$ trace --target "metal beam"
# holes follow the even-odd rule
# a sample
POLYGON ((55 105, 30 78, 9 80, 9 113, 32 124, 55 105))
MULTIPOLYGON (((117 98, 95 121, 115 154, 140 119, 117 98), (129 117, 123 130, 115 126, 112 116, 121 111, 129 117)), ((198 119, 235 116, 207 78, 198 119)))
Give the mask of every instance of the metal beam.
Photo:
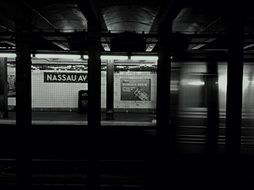
MULTIPOLYGON (((214 33, 209 32, 205 33, 198 33, 192 32, 194 33, 184 34, 187 38, 193 39, 191 38, 200 38, 204 39, 209 38, 214 38, 225 37, 227 36, 225 32, 220 32, 214 33)), ((51 32, 40 30, 36 29, 38 30, 34 30, 30 33, 34 34, 46 36, 62 36, 67 37, 71 35, 77 33, 75 32, 68 32, 70 33, 62 32, 57 30, 53 32, 51 32)), ((102 32, 101 35, 103 37, 118 37, 124 35, 120 33, 118 33, 102 32)), ((158 32, 154 33, 151 33, 147 34, 137 33, 134 35, 140 35, 144 37, 145 38, 158 38, 158 32)), ((0 30, 0 36, 9 36, 14 35, 14 32, 9 31, 5 31, 1 32, 0 30)), ((254 35, 252 34, 245 34, 245 39, 253 39, 254 37, 254 35)), ((81 32, 88 33, 84 31, 83 31, 81 32)), ((106 43, 106 40, 105 41, 106 43)))
POLYGON ((252 43, 244 46, 244 50, 246 50, 250 49, 254 47, 254 43, 252 43))
POLYGON ((7 31, 14 31, 12 30, 8 27, 2 24, 1 23, 0 28, 7 31))
POLYGON ((173 172, 172 168, 170 168, 170 158, 173 158, 172 152, 173 148, 173 141, 172 137, 173 137, 172 129, 170 123, 170 102, 171 104, 170 97, 171 99, 170 92, 171 64, 171 53, 170 55, 171 49, 170 43, 171 35, 171 27, 164 24, 160 24, 159 31, 159 39, 158 43, 159 47, 158 54, 159 60, 158 58, 157 79, 157 105, 156 110, 157 124, 158 152, 158 161, 157 159, 159 177, 158 186, 156 189, 170 189, 169 183, 173 185, 173 180, 169 182, 170 178, 169 171, 173 172))
POLYGON ((88 21, 88 58, 89 56, 88 63, 88 121, 89 143, 90 143, 88 157, 88 189, 92 189, 95 190, 99 189, 99 176, 97 168, 98 160, 98 141, 99 143, 98 134, 98 130, 101 124, 101 58, 100 60, 101 52, 101 35, 100 37, 101 29, 99 23, 97 22, 88 21))
MULTIPOLYGON (((102 31, 108 31, 108 29, 105 20, 98 7, 99 7, 98 4, 99 3, 98 0, 85 0, 87 1, 81 0, 77 0, 77 3, 81 11, 88 21, 95 22, 99 22, 101 27, 102 31)), ((105 51, 110 51, 110 45, 107 43, 103 43, 102 46, 103 47, 105 51)), ((106 42, 110 41, 109 40, 108 38, 104 37, 102 37, 102 40, 106 42)))
MULTIPOLYGON (((172 22, 176 17, 183 7, 184 5, 184 1, 181 1, 172 0, 168 1, 163 1, 163 2, 160 6, 157 12, 157 14, 154 20, 150 30, 150 33, 154 33, 157 32, 158 27, 160 23, 172 23, 172 22)), ((146 46, 146 51, 150 52, 153 51, 153 50, 156 45, 157 41, 154 39, 150 39, 146 41, 149 42, 153 42, 155 43, 146 46)))
POLYGON ((193 45, 193 47, 190 47, 190 49, 195 50, 197 50, 203 47, 212 42, 216 40, 218 38, 207 38, 209 39, 200 40, 199 42, 191 43, 189 43, 193 45), (194 45, 194 44, 198 44, 199 45, 194 45))
MULTIPOLYGON (((44 16, 37 10, 30 5, 30 4, 23 2, 25 6, 38 16, 45 22, 46 22, 49 27, 54 30, 57 30, 57 27, 54 25, 44 16)), ((59 48, 63 50, 70 50, 68 43, 60 42, 51 42, 59 48)), ((47 40, 59 40, 59 39, 61 40, 65 37, 61 36, 63 37, 54 37, 44 36, 42 35, 43 38, 47 40)))
POLYGON ((5 41, 1 41, 0 43, 5 43, 15 47, 16 46, 14 42, 7 41, 3 40, 5 41))
POLYGON ((207 155, 210 159, 217 154, 218 137, 219 123, 219 102, 218 81, 218 63, 209 61, 207 63, 207 75, 204 76, 205 86, 205 90, 206 94, 205 95, 208 112, 207 113, 207 134, 206 149, 207 155))
POLYGON ((16 52, 17 56, 16 61, 16 107, 17 145, 17 185, 18 189, 29 189, 31 185, 31 173, 32 175, 31 166, 31 154, 30 149, 31 145, 29 140, 30 134, 32 116, 31 115, 31 66, 30 47, 30 43, 29 41, 31 34, 30 35, 31 26, 26 23, 30 23, 31 16, 31 12, 25 10, 21 8, 17 2, 16 9, 16 16, 15 21, 16 29, 15 27, 16 35, 16 52), (23 15, 23 19, 28 19, 25 21, 20 19, 20 15, 23 15))
POLYGON ((232 18, 231 25, 228 32, 228 57, 227 80, 227 92, 226 115, 226 152, 228 156, 234 158, 239 156, 240 152, 241 139, 242 103, 242 93, 243 71, 243 58, 244 52, 243 54, 244 34, 244 19, 242 15, 236 15, 232 12, 232 18))
MULTIPOLYGON (((13 32, 13 29, 11 28, 10 27, 8 24, 5 24, 1 23, 1 20, 0 23, 2 24, 0 24, 0 28, 6 31, 13 32)), ((10 45, 14 47, 15 47, 15 43, 10 41, 11 40, 4 40, 0 43, 5 43, 10 45)), ((2 15, 1 16, 2 18, 2 15)))
POLYGON ((102 16, 99 10, 98 5, 98 0, 77 0, 76 2, 81 11, 84 15, 88 21, 95 21, 99 22, 103 30, 107 28, 103 28, 107 25, 101 21, 103 21, 102 16))
MULTIPOLYGON (((216 31, 218 32, 218 29, 221 32, 225 30, 227 27, 227 22, 225 16, 221 16, 215 19, 205 27, 202 31, 198 32, 198 34, 206 33, 216 31)), ((207 38, 205 39, 200 39, 200 44, 196 45, 192 45, 188 48, 195 50, 202 48, 208 44, 212 42, 213 42, 219 38, 207 38)))
MULTIPOLYGON (((22 1, 23 2, 19 2, 19 9, 25 9, 27 11, 33 11, 31 12, 35 14, 30 14, 34 17, 36 16, 49 26, 50 29, 54 30, 58 29, 56 27, 41 14, 36 10, 30 6, 31 5, 26 2, 22 1)), ((16 11, 12 8, 16 6, 16 2, 14 2, 11 0, 9 1, 11 2, 5 2, 4 7, 6 7, 10 13, 16 11)), ((68 44, 66 43, 57 42, 52 44, 56 45, 59 48, 65 50, 69 50, 68 44)), ((11 20, 13 15, 8 15, 8 19, 5 20, 11 20)), ((23 19, 23 15, 19 15, 23 20, 27 20, 24 18, 23 19)), ((13 31, 9 26, 8 29, 11 31, 9 32, 13 32, 13 31)), ((41 36, 46 40, 47 40, 48 37, 41 36)), ((25 24, 29 24, 31 23, 27 23, 25 24)), ((54 38, 58 39, 57 37, 54 38)), ((62 39, 63 37, 59 38, 62 39)), ((4 16, 6 17, 5 14, 4 16)))
POLYGON ((112 60, 108 60, 107 65, 107 78, 106 89, 106 119, 111 120, 113 120, 114 116, 114 61, 112 60))
POLYGON ((172 23, 172 22, 176 17, 184 6, 184 0, 176 1, 178 0, 168 0, 170 1, 164 0, 161 4, 157 12, 157 14, 154 20, 150 30, 150 33, 154 33, 158 31, 159 24, 162 23, 172 23))

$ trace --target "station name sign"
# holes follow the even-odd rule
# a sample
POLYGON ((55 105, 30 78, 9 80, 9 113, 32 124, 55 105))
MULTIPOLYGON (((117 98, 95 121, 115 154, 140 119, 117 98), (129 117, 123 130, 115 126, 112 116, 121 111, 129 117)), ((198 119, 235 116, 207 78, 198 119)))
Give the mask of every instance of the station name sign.
POLYGON ((87 73, 82 73, 64 72, 44 72, 44 82, 47 83, 86 83, 88 82, 88 78, 87 73))

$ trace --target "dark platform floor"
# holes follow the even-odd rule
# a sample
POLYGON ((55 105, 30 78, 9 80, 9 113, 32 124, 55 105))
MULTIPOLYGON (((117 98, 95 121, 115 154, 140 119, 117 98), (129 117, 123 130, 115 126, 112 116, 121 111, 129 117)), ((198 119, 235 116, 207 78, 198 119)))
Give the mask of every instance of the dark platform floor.
MULTIPOLYGON (((41 112, 35 111, 37 112, 32 112, 32 123, 36 125, 86 125, 87 123, 87 114, 75 112, 41 112)), ((149 113, 136 113, 128 112, 124 113, 122 112, 118 112, 114 113, 114 119, 112 120, 108 120, 104 111, 101 116, 102 125, 110 125, 108 124, 115 125, 128 125, 132 126, 145 125, 155 126, 155 114, 149 113)), ((15 124, 16 116, 15 112, 9 112, 8 117, 9 118, 4 119, 0 119, 0 124, 15 124)))

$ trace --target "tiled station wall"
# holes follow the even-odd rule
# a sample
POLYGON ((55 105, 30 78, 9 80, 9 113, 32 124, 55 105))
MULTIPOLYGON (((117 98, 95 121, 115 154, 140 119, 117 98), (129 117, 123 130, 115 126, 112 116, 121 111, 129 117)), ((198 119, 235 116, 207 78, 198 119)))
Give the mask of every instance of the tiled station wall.
MULTIPOLYGON (((125 72, 115 72, 114 81, 114 107, 118 109, 154 109, 156 105, 156 74, 149 72, 125 72), (131 101, 129 100, 125 101, 121 100, 121 79, 150 79, 150 101, 131 101)), ((55 72, 51 70, 32 70, 32 107, 36 109, 73 109, 78 108, 78 94, 79 90, 88 90, 88 83, 44 83, 44 72, 55 72)), ((106 109, 106 71, 101 71, 101 107, 106 109)), ((15 74, 15 68, 11 67, 13 68, 8 68, 8 73, 9 77, 13 77, 15 74)), ((8 100, 9 106, 15 106, 15 97, 9 97, 8 100)), ((81 72, 79 71, 64 71, 65 73, 70 72, 81 72)))

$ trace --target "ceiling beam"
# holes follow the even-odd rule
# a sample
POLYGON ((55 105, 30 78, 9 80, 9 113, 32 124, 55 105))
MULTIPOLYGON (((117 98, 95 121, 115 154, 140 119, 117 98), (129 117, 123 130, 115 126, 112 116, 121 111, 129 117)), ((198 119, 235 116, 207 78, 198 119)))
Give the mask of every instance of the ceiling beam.
POLYGON ((187 0, 164 0, 162 4, 160 4, 160 6, 157 12, 157 14, 155 18, 151 27, 150 32, 151 33, 157 32, 159 24, 161 23, 165 23, 165 24, 173 22, 173 21, 185 5, 185 1, 187 0))
MULTIPOLYGON (((158 31, 158 27, 160 23, 169 24, 170 27, 170 25, 182 9, 184 7, 185 1, 186 0, 164 0, 166 1, 162 1, 162 3, 158 9, 157 13, 150 30, 150 33, 154 33, 158 31)), ((146 50, 147 52, 151 52, 154 48, 157 42, 157 39, 148 39, 147 42, 149 42, 147 46, 146 45, 146 50), (151 44, 149 44, 151 42, 155 42, 151 44)))
MULTIPOLYGON (((217 38, 226 37, 226 33, 225 32, 215 33, 196 33, 192 32, 194 33, 183 34, 188 38, 193 39, 200 39, 213 38, 217 38)), ((67 32, 69 33, 58 31, 54 31, 50 32, 41 30, 33 30, 31 33, 33 34, 46 36, 50 37, 54 36, 55 37, 63 36, 65 37, 69 37, 77 32, 73 31, 75 32, 67 32)), ((158 34, 157 32, 155 33, 147 33, 149 34, 143 33, 135 33, 135 35, 140 36, 142 36, 146 38, 158 38, 158 34)), ((124 35, 121 33, 112 33, 108 32, 106 33, 102 33, 101 36, 104 37, 110 37, 108 38, 116 37, 120 37, 124 35)), ((15 33, 12 31, 0 31, 0 37, 5 36, 14 36, 15 33)), ((253 42, 254 34, 245 34, 245 39, 249 41, 246 42, 252 43, 253 42)), ((86 34, 86 32, 83 33, 86 34)))
POLYGON ((1 23, 0 25, 0 29, 7 31, 13 31, 13 30, 6 26, 1 23))
POLYGON ((189 49, 195 50, 199 49, 207 45, 207 44, 212 42, 216 40, 218 38, 206 38, 208 39, 200 40, 197 42, 196 41, 194 46, 194 42, 192 46, 191 44, 192 47, 189 49), (200 43, 197 45, 195 44, 200 43))
MULTIPOLYGON (((14 30, 14 25, 5 13, 6 10, 6 8, 0 6, 1 7, 0 20, 0 29, 1 31, 12 32, 13 34, 14 30), (5 11, 1 11, 4 9, 5 11)), ((7 44, 13 47, 15 47, 15 43, 10 41, 11 40, 7 40, 11 37, 8 35, 2 37, 6 37, 7 38, 0 41, 1 45, 2 45, 3 44, 7 44)), ((0 46, 1 48, 2 46, 0 46)))
MULTIPOLYGON (((223 16, 219 16, 221 17, 218 17, 209 23, 202 31, 198 32, 199 34, 211 32, 216 30, 213 30, 216 28, 217 31, 219 28, 221 32, 222 31, 224 30, 226 26, 224 25, 226 25, 223 16), (220 25, 219 27, 217 26, 220 25)), ((208 44, 213 42, 217 40, 219 38, 207 38, 205 39, 201 39, 199 40, 200 44, 196 45, 191 45, 189 48, 193 50, 195 50, 200 49, 204 47, 208 44)))
POLYGON ((92 22, 95 21, 99 22, 103 31, 108 31, 107 26, 99 8, 99 5, 98 0, 76 0, 76 2, 79 8, 87 20, 92 22))
POLYGON ((4 43, 14 47, 17 45, 13 42, 9 41, 2 40, 4 41, 0 41, 0 43, 4 43))
MULTIPOLYGON (((99 22, 101 26, 103 32, 104 31, 108 31, 108 29, 104 18, 102 14, 100 9, 99 8, 99 4, 98 0, 76 0, 76 2, 79 8, 87 20, 89 22, 99 22)), ((106 43, 103 43, 102 46, 103 47, 105 51, 110 51, 110 44, 106 43)), ((109 42, 110 42, 110 39, 108 38, 102 37, 102 41, 109 42)))
MULTIPOLYGON (((14 42, 11 40, 12 36, 10 35, 5 35, 7 36, 2 36, 2 39, 0 41, 0 48, 3 47, 3 44, 7 44, 11 46, 13 47, 11 48, 15 48, 16 45, 15 42, 14 42)), ((0 25, 0 28, 4 28, 3 29, 8 31, 12 31, 12 30, 4 26, 0 25)))
POLYGON ((102 6, 145 6, 143 5, 152 6, 157 6, 161 0, 153 1, 155 0, 102 0, 101 3, 102 6))
POLYGON ((244 46, 244 50, 252 50, 254 47, 254 43, 252 43, 244 46))
MULTIPOLYGON (((1 15, 1 19, 2 18, 8 22, 14 21, 14 16, 17 15, 19 19, 23 19, 21 13, 11 14, 12 13, 16 11, 14 8, 15 7, 22 7, 26 10, 30 12, 32 12, 32 16, 34 20, 39 20, 47 24, 45 25, 49 28, 48 29, 54 30, 57 28, 52 24, 44 17, 37 11, 33 8, 27 2, 23 1, 17 2, 13 0, 10 0, 0 4, 1 9, 5 10, 4 11, 5 15, 1 15)), ((59 48, 62 50, 69 50, 68 43, 64 44, 52 43, 54 44, 59 48)), ((7 36, 9 31, 10 32, 11 38, 15 36, 14 32, 13 32, 15 29, 14 23, 12 27, 6 27, 10 30, 5 31, 7 36)), ((48 41, 47 38, 42 36, 46 41, 48 41)), ((24 21, 24 23, 29 24, 31 23, 26 23, 26 21, 24 21)), ((39 28, 34 26, 33 26, 35 28, 39 28)), ((10 25, 9 23, 8 25, 10 25)))
MULTIPOLYGON (((27 2, 23 2, 24 5, 29 9, 45 23, 46 23, 49 28, 50 29, 57 30, 57 27, 53 24, 37 10, 34 8, 29 4, 27 2)), ((63 38, 65 37, 53 37, 41 36, 46 40, 53 41, 52 43, 59 48, 63 50, 70 50, 69 45, 66 41, 66 43, 54 42, 54 40, 64 40, 63 38)))

